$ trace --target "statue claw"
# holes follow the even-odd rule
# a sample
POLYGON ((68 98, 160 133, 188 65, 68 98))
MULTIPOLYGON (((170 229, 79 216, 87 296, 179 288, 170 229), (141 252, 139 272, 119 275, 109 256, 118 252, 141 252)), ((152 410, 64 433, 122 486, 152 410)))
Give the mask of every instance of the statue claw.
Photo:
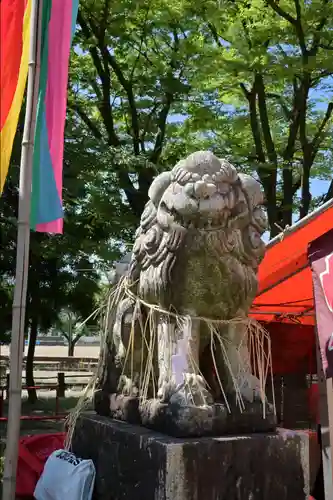
POLYGON ((132 379, 124 375, 122 375, 119 380, 118 388, 118 392, 124 395, 125 396, 131 396, 136 397, 139 395, 139 391, 132 379))
POLYGON ((260 382, 258 378, 251 374, 247 374, 245 379, 242 380, 239 385, 240 389, 240 394, 244 400, 251 403, 255 401, 262 401, 263 397, 265 398, 265 396, 262 392, 260 388, 260 382))
POLYGON ((185 373, 184 376, 184 382, 179 386, 170 398, 170 403, 176 403, 181 406, 211 406, 213 403, 213 398, 209 391, 208 392, 207 386, 202 376, 191 373, 185 373))

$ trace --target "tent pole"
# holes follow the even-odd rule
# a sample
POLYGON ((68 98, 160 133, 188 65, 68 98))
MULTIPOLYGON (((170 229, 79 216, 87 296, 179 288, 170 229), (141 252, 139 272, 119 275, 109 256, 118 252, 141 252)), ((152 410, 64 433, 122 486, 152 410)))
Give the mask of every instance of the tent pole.
POLYGON ((22 382, 22 366, 24 346, 26 300, 29 263, 30 226, 30 215, 33 153, 36 116, 37 110, 39 82, 40 37, 41 25, 42 0, 32 0, 30 27, 30 45, 26 110, 21 155, 19 190, 18 222, 15 284, 13 306, 10 358, 10 378, 8 420, 3 483, 3 500, 15 500, 16 478, 20 429, 22 382))
POLYGON ((331 199, 325 203, 309 214, 273 238, 267 243, 266 248, 268 249, 274 246, 281 241, 282 237, 286 238, 290 235, 309 223, 311 221, 315 219, 327 210, 333 207, 333 199, 331 199))

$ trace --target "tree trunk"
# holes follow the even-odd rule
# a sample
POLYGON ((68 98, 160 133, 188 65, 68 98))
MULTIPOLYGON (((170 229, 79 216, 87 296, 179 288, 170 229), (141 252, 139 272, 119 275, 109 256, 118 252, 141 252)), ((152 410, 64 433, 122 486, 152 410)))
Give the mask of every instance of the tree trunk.
POLYGON ((308 158, 304 158, 303 175, 301 193, 300 219, 304 218, 309 213, 312 196, 311 197, 310 184, 310 178, 311 162, 308 158))
POLYGON ((329 187, 324 200, 325 203, 329 201, 329 200, 333 198, 333 180, 332 180, 329 187))
MULTIPOLYGON (((32 387, 35 385, 34 381, 33 370, 34 358, 36 342, 38 329, 38 318, 33 316, 31 323, 29 342, 28 349, 26 364, 26 384, 28 387, 32 387)), ((37 396, 36 389, 28 389, 28 401, 33 404, 38 400, 37 396)))
POLYGON ((73 341, 70 341, 68 344, 68 356, 70 357, 74 356, 74 349, 75 345, 73 341))
POLYGON ((292 165, 290 164, 285 166, 283 170, 283 192, 282 215, 282 226, 284 230, 288 226, 292 226, 293 204, 294 193, 293 192, 293 180, 292 165))

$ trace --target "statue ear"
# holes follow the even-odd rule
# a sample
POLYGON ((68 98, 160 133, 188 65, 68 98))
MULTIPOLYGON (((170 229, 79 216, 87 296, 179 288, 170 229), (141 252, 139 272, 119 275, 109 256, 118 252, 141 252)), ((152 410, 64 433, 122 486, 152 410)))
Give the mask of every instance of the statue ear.
POLYGON ((158 205, 165 191, 171 183, 171 172, 163 172, 155 178, 150 187, 148 193, 148 195, 151 200, 155 206, 159 206, 158 205))
POLYGON ((259 205, 262 205, 264 201, 264 195, 259 182, 253 177, 247 174, 240 173, 238 175, 241 182, 243 188, 246 192, 252 204, 252 208, 259 205))

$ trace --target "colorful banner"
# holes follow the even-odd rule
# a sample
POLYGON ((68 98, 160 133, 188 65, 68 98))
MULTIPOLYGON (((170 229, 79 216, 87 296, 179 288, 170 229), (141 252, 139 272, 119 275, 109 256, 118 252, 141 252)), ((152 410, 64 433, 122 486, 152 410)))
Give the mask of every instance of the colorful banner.
POLYGON ((33 166, 31 212, 31 228, 39 232, 62 233, 63 229, 62 186, 64 138, 64 131, 66 115, 68 72, 70 49, 73 36, 75 29, 79 0, 43 0, 42 27, 39 98, 37 114, 33 166))
POLYGON ((0 193, 2 193, 9 166, 13 143, 17 128, 18 121, 21 108, 27 79, 30 38, 31 0, 1 0, 0 3, 0 193))
POLYGON ((317 329, 320 350, 324 373, 327 379, 333 377, 333 229, 310 244, 308 254, 312 272, 315 304, 317 329))

